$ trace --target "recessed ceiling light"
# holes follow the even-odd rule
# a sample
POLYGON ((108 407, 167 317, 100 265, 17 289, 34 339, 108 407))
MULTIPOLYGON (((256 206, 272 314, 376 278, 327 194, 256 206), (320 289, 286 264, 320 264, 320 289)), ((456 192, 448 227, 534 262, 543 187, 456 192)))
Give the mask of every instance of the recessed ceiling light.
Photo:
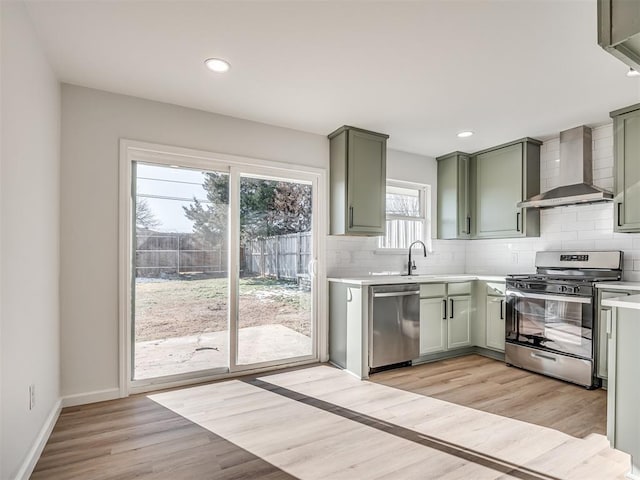
POLYGON ((460 132, 456 135, 460 138, 464 138, 472 136, 475 133, 471 131, 463 131, 461 132, 460 132))
POLYGON ((207 68, 212 71, 218 73, 222 73, 227 72, 230 68, 229 62, 219 58, 210 58, 204 61, 207 68))
POLYGON ((628 72, 626 74, 627 77, 636 77, 640 76, 640 72, 632 68, 630 68, 628 72))

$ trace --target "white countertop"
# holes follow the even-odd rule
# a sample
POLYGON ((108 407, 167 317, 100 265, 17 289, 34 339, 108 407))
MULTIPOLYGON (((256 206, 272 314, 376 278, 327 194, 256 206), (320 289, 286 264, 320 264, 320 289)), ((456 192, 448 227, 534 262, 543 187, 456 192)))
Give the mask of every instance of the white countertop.
POLYGON ((635 295, 620 297, 616 297, 602 300, 602 305, 606 306, 622 308, 626 308, 640 310, 640 294, 635 295))
POLYGON ((640 282, 635 282, 620 281, 616 282, 605 282, 595 284, 596 288, 605 288, 609 290, 625 290, 640 291, 640 282))
POLYGON ((362 286, 395 284, 416 283, 460 282, 477 280, 499 282, 505 282, 505 276, 478 274, 429 274, 423 275, 417 274, 412 276, 404 275, 374 275, 355 277, 335 278, 337 277, 328 278, 328 281, 333 282, 353 284, 362 286))

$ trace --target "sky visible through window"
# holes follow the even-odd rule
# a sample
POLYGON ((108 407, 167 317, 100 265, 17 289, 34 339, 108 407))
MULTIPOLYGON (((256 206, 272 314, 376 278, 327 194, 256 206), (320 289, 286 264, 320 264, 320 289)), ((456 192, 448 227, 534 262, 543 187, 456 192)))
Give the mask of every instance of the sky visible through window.
POLYGON ((418 189, 414 188, 407 188, 389 185, 386 186, 386 211, 387 215, 395 215, 421 218, 420 201, 420 193, 418 189))
POLYGON ((193 229, 193 222, 186 217, 182 208, 190 205, 195 197, 205 205, 209 204, 203 187, 204 175, 202 171, 196 170, 138 163, 137 167, 136 192, 138 201, 145 199, 152 214, 159 223, 152 230, 163 232, 191 233, 193 229))

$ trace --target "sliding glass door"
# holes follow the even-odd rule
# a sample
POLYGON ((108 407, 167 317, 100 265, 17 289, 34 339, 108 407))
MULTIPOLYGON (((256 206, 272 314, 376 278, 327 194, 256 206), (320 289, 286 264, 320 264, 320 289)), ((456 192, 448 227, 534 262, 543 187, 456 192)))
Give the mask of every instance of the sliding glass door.
POLYGON ((158 384, 314 359, 317 355, 316 340, 316 283, 315 279, 316 217, 313 210, 317 192, 317 178, 313 175, 246 165, 222 165, 207 170, 176 159, 158 161, 131 161, 131 304, 130 381, 135 385, 158 384))
POLYGON ((276 362, 293 358, 313 355, 312 340, 313 322, 312 297, 313 277, 311 270, 313 233, 312 224, 312 183, 288 179, 242 175, 240 179, 240 261, 237 348, 237 366, 276 362))
POLYGON ((182 167, 136 163, 133 167, 135 196, 133 276, 133 379, 146 379, 214 369, 227 371, 229 363, 229 261, 229 206, 228 202, 229 174, 225 172, 201 171, 182 167))

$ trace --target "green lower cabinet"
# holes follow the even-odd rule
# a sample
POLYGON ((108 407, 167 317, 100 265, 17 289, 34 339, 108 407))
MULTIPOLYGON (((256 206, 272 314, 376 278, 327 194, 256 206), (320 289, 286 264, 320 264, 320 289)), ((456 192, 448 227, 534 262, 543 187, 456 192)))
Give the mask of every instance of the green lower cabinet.
POLYGON ((427 355, 464 347, 472 346, 471 329, 471 314, 472 306, 471 285, 470 282, 439 284, 421 284, 420 317, 420 356, 427 355))
POLYGON ((614 123, 614 180, 615 184, 614 223, 614 231, 623 233, 640 232, 640 108, 639 104, 611 113, 614 123))
POLYGON ((449 297, 449 312, 447 320, 447 348, 451 349, 469 346, 472 344, 471 339, 470 317, 471 309, 471 296, 459 296, 454 297, 449 297))
POLYGON ((447 333, 445 328, 446 326, 444 316, 444 305, 447 299, 443 297, 420 299, 420 355, 425 355, 445 351, 447 347, 446 339, 447 333))
POLYGON ((640 478, 640 408, 640 383, 638 377, 638 365, 640 365, 640 349, 638 349, 638 338, 640 338, 640 310, 629 308, 613 307, 612 312, 608 357, 609 361, 607 393, 607 436, 613 448, 631 454, 631 469, 626 478, 635 479, 640 478))
POLYGON ((504 352, 505 348, 505 302, 504 297, 494 296, 488 296, 486 304, 486 346, 499 351, 504 352))

